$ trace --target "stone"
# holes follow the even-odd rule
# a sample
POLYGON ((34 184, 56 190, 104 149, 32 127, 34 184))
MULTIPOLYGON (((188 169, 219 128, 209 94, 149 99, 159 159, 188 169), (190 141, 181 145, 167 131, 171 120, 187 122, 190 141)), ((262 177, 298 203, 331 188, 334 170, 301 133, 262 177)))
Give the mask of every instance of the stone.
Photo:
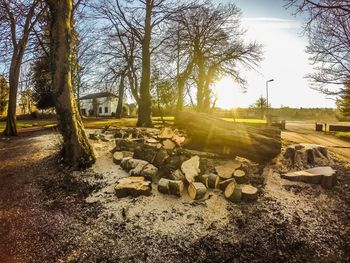
POLYGON ((181 166, 181 170, 184 174, 187 181, 187 182, 191 183, 195 181, 195 178, 199 175, 200 171, 199 167, 200 159, 198 156, 194 156, 188 160, 183 162, 181 166))

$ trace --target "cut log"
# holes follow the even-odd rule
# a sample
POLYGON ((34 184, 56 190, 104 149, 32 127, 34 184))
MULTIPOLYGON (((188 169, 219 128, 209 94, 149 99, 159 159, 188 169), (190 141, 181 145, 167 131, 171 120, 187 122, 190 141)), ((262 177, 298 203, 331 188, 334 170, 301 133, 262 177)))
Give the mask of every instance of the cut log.
POLYGON ((227 186, 224 192, 224 196, 229 200, 234 203, 237 203, 241 201, 242 195, 242 191, 240 187, 239 188, 235 181, 231 181, 227 186))
POLYGON ((123 152, 115 152, 113 155, 113 161, 114 163, 119 165, 124 157, 124 156, 123 152))
POLYGON ((220 182, 219 185, 220 190, 225 191, 225 190, 229 183, 230 184, 232 182, 236 183, 234 178, 229 178, 231 179, 227 179, 225 180, 220 182))
POLYGON ((283 178, 293 181, 298 181, 308 183, 317 184, 321 184, 324 188, 328 189, 333 187, 335 183, 336 179, 336 172, 330 167, 317 167, 309 169, 295 172, 292 172, 282 175, 282 179, 283 178))
POLYGON ((238 185, 238 188, 240 188, 242 193, 242 200, 247 201, 253 201, 257 200, 257 188, 250 185, 242 184, 243 185, 238 185))
POLYGON ((132 158, 130 157, 124 157, 121 161, 120 165, 125 171, 127 169, 128 161, 132 158))
POLYGON ((198 150, 213 152, 230 156, 241 156, 260 163, 266 163, 278 155, 281 151, 281 133, 279 129, 265 126, 257 127, 240 123, 228 122, 208 114, 189 112, 179 112, 175 119, 175 125, 186 130, 189 141, 186 145, 186 147, 198 150))
POLYGON ((160 132, 158 136, 158 138, 165 139, 171 139, 174 135, 174 133, 172 129, 168 127, 164 127, 160 132))
POLYGON ((203 183, 207 188, 208 186, 208 180, 209 174, 203 174, 199 175, 196 179, 196 181, 203 183))
POLYGON ((183 195, 184 185, 183 181, 177 180, 169 180, 169 192, 172 196, 173 195, 180 197, 183 195))
POLYGON ((246 174, 243 170, 237 169, 235 172, 234 170, 233 177, 238 184, 244 184, 248 182, 246 175, 246 174))
POLYGON ((226 161, 222 164, 217 166, 215 166, 215 170, 218 175, 223 179, 228 179, 232 177, 235 170, 239 168, 241 165, 242 164, 237 161, 226 161))
POLYGON ((202 183, 198 182, 192 182, 191 184, 190 182, 188 189, 188 193, 191 199, 196 200, 198 200, 204 198, 205 194, 206 194, 207 190, 206 186, 202 183))
POLYGON ((176 145, 172 140, 168 139, 167 139, 163 141, 162 144, 164 148, 164 149, 169 150, 173 150, 176 146, 176 145))
POLYGON ((151 164, 147 164, 142 170, 140 174, 143 177, 147 180, 153 182, 154 182, 156 177, 158 173, 158 168, 151 164))
POLYGON ((183 181, 185 180, 185 176, 184 175, 181 171, 182 170, 178 169, 170 173, 169 178, 169 179, 174 180, 179 180, 183 181))
POLYGON ((207 181, 207 187, 213 189, 217 189, 219 185, 220 181, 220 177, 216 174, 210 173, 212 174, 209 174, 207 181))
POLYGON ((127 161, 126 166, 126 170, 129 171, 136 168, 140 169, 139 174, 145 165, 146 166, 149 163, 146 161, 138 159, 131 158, 127 161))
POLYGON ((147 181, 142 177, 127 177, 119 180, 118 181, 115 187, 115 192, 118 198, 120 198, 128 196, 139 197, 137 196, 143 195, 147 196, 151 195, 151 182, 147 181))
POLYGON ((195 177, 197 177, 200 171, 199 166, 200 162, 198 161, 200 160, 198 156, 194 156, 188 160, 183 162, 181 166, 181 169, 185 176, 186 180, 190 183, 195 181, 195 177))
POLYGON ((169 182, 170 180, 165 178, 161 178, 158 183, 158 186, 157 187, 159 192, 165 194, 169 194, 169 182))

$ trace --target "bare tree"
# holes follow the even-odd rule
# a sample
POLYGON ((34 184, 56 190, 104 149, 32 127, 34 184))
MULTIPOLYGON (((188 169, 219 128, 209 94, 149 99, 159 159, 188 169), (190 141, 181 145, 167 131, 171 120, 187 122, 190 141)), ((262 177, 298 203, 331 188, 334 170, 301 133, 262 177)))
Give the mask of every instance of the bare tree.
POLYGON ((84 167, 90 165, 95 161, 95 157, 93 149, 89 143, 84 128, 83 123, 79 114, 72 87, 71 78, 72 71, 70 58, 72 50, 71 46, 73 13, 73 5, 71 0, 45 0, 49 6, 51 19, 50 34, 52 78, 54 99, 56 111, 59 116, 59 120, 60 130, 63 136, 64 143, 62 151, 65 162, 75 167, 84 167))
POLYGON ((240 22, 240 11, 234 4, 222 5, 214 5, 210 2, 206 2, 188 11, 183 12, 178 16, 176 21, 181 29, 180 36, 181 46, 187 51, 190 63, 187 65, 191 65, 191 59, 193 59, 194 67, 193 72, 194 78, 197 84, 197 109, 200 111, 206 111, 210 109, 211 90, 211 86, 215 80, 225 75, 231 76, 239 83, 244 85, 245 81, 239 73, 238 66, 245 66, 249 68, 256 66, 261 59, 261 50, 260 45, 254 42, 248 44, 244 42, 243 37, 245 32, 241 29, 240 22))
POLYGON ((304 0, 287 0, 287 6, 295 9, 295 13, 304 13, 308 15, 305 25, 305 31, 309 38, 309 44, 307 48, 307 52, 310 56, 310 60, 314 68, 315 72, 308 75, 317 89, 329 95, 340 95, 344 93, 347 88, 347 84, 350 78, 350 0, 322 0, 318 1, 304 0), (337 84, 343 87, 336 90, 327 88, 328 84, 337 84))
MULTIPOLYGON (((139 99, 138 104, 139 105, 137 126, 152 126, 151 113, 151 95, 150 91, 151 85, 151 58, 154 51, 162 45, 165 39, 160 37, 165 22, 177 13, 181 9, 186 8, 168 0, 138 0, 124 1, 118 0, 114 1, 110 0, 103 0, 99 6, 100 9, 103 9, 104 14, 112 24, 121 29, 120 32, 122 31, 126 32, 135 39, 140 46, 141 50, 141 73, 139 91, 139 99)), ((129 83, 131 79, 129 76, 129 83)))
POLYGON ((42 5, 41 0, 0 0, 0 35, 2 36, 2 40, 0 44, 1 53, 7 52, 11 54, 11 61, 9 71, 9 97, 8 110, 5 131, 4 129, 4 134, 10 136, 17 135, 16 122, 16 110, 18 89, 21 66, 30 35, 34 28, 40 16, 44 13, 45 9, 42 5))

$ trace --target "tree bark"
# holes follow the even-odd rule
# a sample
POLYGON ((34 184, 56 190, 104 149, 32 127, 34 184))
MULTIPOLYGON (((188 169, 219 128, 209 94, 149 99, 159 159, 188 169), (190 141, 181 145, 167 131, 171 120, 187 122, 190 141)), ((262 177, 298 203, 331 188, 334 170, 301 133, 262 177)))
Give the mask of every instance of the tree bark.
POLYGON ((75 167, 85 167, 91 165, 95 160, 93 149, 89 143, 83 125, 75 100, 71 80, 71 65, 70 61, 71 49, 71 33, 72 0, 46 0, 50 7, 51 19, 51 46, 53 82, 53 90, 55 106, 59 119, 59 127, 63 137, 63 147, 62 152, 65 162, 75 167))
POLYGON ((185 129, 188 137, 186 145, 188 148, 193 149, 217 153, 228 156, 241 156, 256 162, 265 163, 277 156, 281 151, 281 133, 279 129, 264 126, 260 127, 238 123, 227 122, 209 114, 190 112, 182 112, 176 115, 175 125, 181 129, 185 129))
POLYGON ((137 126, 146 127, 152 127, 152 122, 151 118, 152 112, 151 107, 150 84, 151 67, 150 54, 151 30, 152 30, 151 23, 152 11, 153 1, 147 0, 146 3, 145 31, 142 43, 142 68, 140 88, 140 97, 138 113, 138 117, 137 126))
POLYGON ((118 102, 116 112, 116 117, 117 119, 121 119, 123 114, 123 105, 124 91, 125 87, 124 83, 125 77, 125 75, 124 72, 121 76, 120 82, 119 85, 118 98, 118 102))
POLYGON ((3 134, 7 136, 17 136, 16 119, 17 94, 19 82, 20 68, 22 61, 23 56, 23 52, 20 52, 22 53, 18 55, 18 48, 15 48, 14 51, 11 62, 9 76, 9 96, 8 109, 6 121, 6 126, 4 131, 3 134))
POLYGON ((204 90, 205 74, 205 68, 204 59, 202 55, 201 54, 198 58, 198 63, 197 61, 198 69, 198 78, 197 97, 197 111, 201 112, 202 111, 203 111, 204 90))

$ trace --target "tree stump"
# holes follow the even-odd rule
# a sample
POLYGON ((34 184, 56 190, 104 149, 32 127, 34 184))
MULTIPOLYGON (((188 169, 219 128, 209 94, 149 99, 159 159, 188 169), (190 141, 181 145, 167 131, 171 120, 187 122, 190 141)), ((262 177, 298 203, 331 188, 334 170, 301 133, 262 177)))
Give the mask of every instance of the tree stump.
POLYGON ((206 186, 202 183, 198 182, 192 182, 191 184, 190 182, 188 189, 188 193, 191 199, 196 200, 198 200, 204 198, 205 194, 206 194, 207 190, 206 186))

